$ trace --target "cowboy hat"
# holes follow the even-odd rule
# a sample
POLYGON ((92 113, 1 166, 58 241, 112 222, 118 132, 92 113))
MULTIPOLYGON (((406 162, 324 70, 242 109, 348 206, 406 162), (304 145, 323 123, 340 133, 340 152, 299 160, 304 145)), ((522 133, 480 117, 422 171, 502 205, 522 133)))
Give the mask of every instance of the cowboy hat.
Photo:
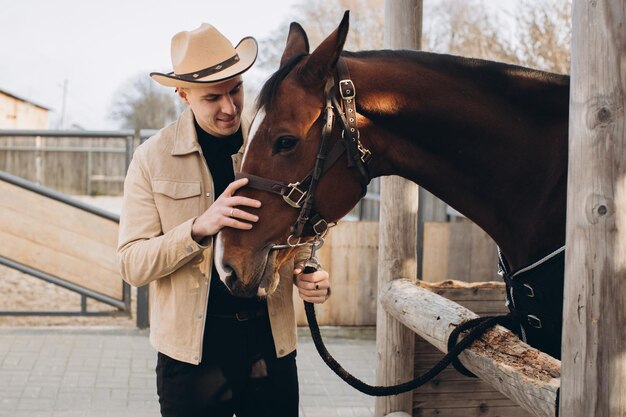
POLYGON ((197 87, 226 80, 242 73, 249 69, 256 60, 258 49, 256 40, 250 36, 242 39, 236 47, 215 28, 211 25, 203 23, 200 27, 192 31, 182 31, 173 36, 171 43, 171 55, 173 71, 168 73, 151 72, 150 76, 159 84, 170 87, 197 87))

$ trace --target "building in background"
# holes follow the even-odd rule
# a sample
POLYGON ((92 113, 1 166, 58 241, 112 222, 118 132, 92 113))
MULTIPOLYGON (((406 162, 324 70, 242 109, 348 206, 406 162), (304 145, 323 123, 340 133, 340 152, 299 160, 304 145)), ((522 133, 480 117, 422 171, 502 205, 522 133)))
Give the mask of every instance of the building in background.
POLYGON ((49 125, 49 113, 50 109, 41 105, 20 97, 0 88, 0 129, 48 129, 49 125))

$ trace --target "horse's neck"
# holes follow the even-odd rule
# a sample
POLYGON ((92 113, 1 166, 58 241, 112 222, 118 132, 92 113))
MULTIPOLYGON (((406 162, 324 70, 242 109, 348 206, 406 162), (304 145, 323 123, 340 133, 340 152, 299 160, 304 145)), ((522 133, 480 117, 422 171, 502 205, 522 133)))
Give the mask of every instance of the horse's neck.
POLYGON ((496 72, 497 77, 489 79, 495 69, 466 65, 449 57, 428 55, 415 54, 410 58, 370 58, 352 61, 350 70, 356 85, 363 142, 373 149, 373 175, 400 175, 423 186, 475 222, 494 238, 515 268, 544 255, 564 242, 567 151, 567 86, 541 85, 541 81, 529 78, 527 73, 508 67, 510 73, 496 72))

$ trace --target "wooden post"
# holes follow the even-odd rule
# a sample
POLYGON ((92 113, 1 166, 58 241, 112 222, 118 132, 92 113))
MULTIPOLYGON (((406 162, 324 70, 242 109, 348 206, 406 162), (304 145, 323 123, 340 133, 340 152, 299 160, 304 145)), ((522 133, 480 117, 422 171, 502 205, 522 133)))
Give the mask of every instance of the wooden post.
POLYGON ((626 175, 626 3, 622 0, 600 0, 594 1, 574 0, 569 135, 569 163, 566 249, 566 268, 562 362, 561 416, 574 417, 602 416, 607 417, 626 417, 626 297, 626 175))
MULTIPOLYGON (((383 288, 389 281, 399 278, 415 279, 417 275, 416 247, 418 188, 414 183, 399 177, 383 177, 381 181, 378 288, 383 288)), ((385 312, 383 308, 378 308, 377 317, 377 348, 378 356, 377 385, 390 385, 406 381, 413 378, 413 362, 414 333, 385 312)), ((422 0, 385 0, 385 47, 399 49, 419 49, 421 41, 422 0)), ((375 404, 375 416, 380 417, 393 412, 407 412, 412 415, 412 392, 389 397, 377 397, 375 404)))

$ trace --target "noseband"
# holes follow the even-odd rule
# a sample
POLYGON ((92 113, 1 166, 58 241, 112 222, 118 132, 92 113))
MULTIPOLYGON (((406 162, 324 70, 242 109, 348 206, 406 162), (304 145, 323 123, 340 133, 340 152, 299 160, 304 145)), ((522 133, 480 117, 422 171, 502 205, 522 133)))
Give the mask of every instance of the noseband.
POLYGON ((314 210, 314 196, 316 188, 322 175, 329 170, 342 155, 346 152, 348 168, 357 168, 361 185, 361 196, 365 195, 367 185, 370 180, 368 165, 371 159, 371 152, 360 143, 360 136, 356 121, 355 89, 344 60, 339 58, 337 65, 338 76, 339 80, 337 84, 341 101, 337 99, 334 89, 336 80, 332 77, 328 80, 324 90, 325 97, 324 124, 320 145, 313 170, 308 173, 302 180, 293 183, 289 183, 273 180, 242 172, 236 174, 235 179, 248 178, 247 187, 280 195, 287 204, 296 209, 300 209, 300 213, 296 222, 293 226, 286 245, 273 245, 273 250, 306 245, 311 243, 300 243, 300 239, 304 236, 305 227, 309 227, 317 241, 326 234, 330 224, 321 215, 314 210), (342 134, 342 139, 336 142, 330 150, 328 143, 334 126, 335 114, 341 122, 342 134))

